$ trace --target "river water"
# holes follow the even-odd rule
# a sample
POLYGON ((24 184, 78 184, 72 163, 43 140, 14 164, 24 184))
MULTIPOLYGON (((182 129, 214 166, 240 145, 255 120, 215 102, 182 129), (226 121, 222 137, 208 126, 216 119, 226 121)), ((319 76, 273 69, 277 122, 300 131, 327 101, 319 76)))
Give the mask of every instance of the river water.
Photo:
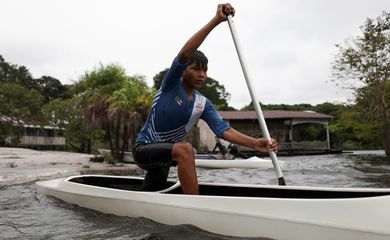
MULTIPOLYGON (((38 193, 34 183, 18 185, 0 188, 0 239, 124 239, 141 240, 210 239, 216 240, 239 239, 249 239, 247 238, 237 238, 209 233, 190 225, 171 226, 160 224, 144 218, 136 218, 120 217, 101 213, 72 205, 42 194, 38 193)), ((385 159, 383 151, 360 151, 351 153, 328 155, 280 157, 285 163, 283 170, 284 176, 288 185, 339 187, 365 187, 390 188, 390 162, 385 159)), ((199 180, 209 182, 250 183, 263 184, 276 184, 275 170, 235 169, 213 170, 198 169, 199 180)), ((175 168, 170 171, 170 177, 176 177, 175 168)))

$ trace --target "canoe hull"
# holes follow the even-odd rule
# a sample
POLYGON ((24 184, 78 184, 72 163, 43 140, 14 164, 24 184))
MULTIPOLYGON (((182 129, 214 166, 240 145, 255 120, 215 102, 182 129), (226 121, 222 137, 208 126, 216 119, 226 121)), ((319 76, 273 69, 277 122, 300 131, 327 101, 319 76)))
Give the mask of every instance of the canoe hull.
MULTIPOLYGON (((219 169, 232 168, 254 168, 263 170, 273 168, 273 165, 271 160, 262 159, 257 157, 252 157, 248 159, 234 159, 230 160, 218 159, 213 155, 195 155, 195 166, 203 168, 219 169)), ((135 163, 131 152, 125 152, 123 161, 127 163, 135 163)), ((106 153, 110 153, 110 150, 103 149, 99 149, 100 154, 106 153)), ((279 164, 283 169, 284 162, 279 160, 279 164)))
MULTIPOLYGON (((273 168, 272 160, 268 160, 255 157, 251 157, 253 158, 245 159, 234 159, 230 160, 204 159, 195 159, 195 164, 197 167, 208 168, 222 169, 227 168, 247 168, 264 170, 273 168)), ((280 168, 284 166, 284 162, 283 161, 279 161, 280 168)))
POLYGON ((102 212, 121 216, 138 217, 145 217, 161 223, 172 225, 185 224, 191 224, 208 231, 220 234, 243 237, 264 237, 294 240, 316 239, 371 240, 390 239, 390 231, 385 227, 390 220, 389 202, 390 198, 386 196, 356 199, 289 199, 238 197, 208 196, 191 196, 179 194, 164 194, 149 192, 129 191, 92 186, 69 182, 64 179, 56 179, 37 183, 39 191, 67 202, 102 212), (370 218, 388 222, 375 224, 370 223, 370 218), (364 210, 348 216, 351 210, 358 208, 364 210), (367 206, 382 206, 379 210, 375 208, 367 210, 367 206), (362 223, 356 224, 357 218, 361 218, 362 223))

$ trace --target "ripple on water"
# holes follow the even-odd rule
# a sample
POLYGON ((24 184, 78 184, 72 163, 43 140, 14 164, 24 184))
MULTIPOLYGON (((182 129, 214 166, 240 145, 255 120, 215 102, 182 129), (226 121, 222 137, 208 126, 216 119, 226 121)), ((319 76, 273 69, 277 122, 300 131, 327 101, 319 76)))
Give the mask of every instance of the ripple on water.
POLYGON ((73 205, 39 193, 37 191, 35 185, 19 185, 0 189, 1 193, 0 206, 1 211, 0 220, 0 239, 54 239, 58 240, 79 239, 114 239, 155 240, 159 239, 164 240, 168 240, 183 239, 183 235, 189 240, 193 239, 218 240, 249 239, 264 239, 262 238, 239 238, 224 236, 207 232, 191 225, 182 225, 172 226, 161 224, 145 218, 136 218, 122 217, 109 214, 105 214, 73 205))
MULTIPOLYGON (((37 193, 35 185, 21 185, 0 188, 1 195, 0 202, 0 239, 112 239, 155 240, 166 239, 173 240, 186 238, 186 240, 195 239, 215 240, 244 239, 249 238, 236 238, 218 235, 207 232, 190 225, 167 226, 144 218, 136 218, 120 217, 78 207, 44 195, 37 193)), ((283 172, 288 185, 320 186, 333 187, 390 187, 390 162, 380 154, 339 154, 334 155, 280 157, 279 159, 285 161, 283 172)), ((220 169, 214 170, 198 169, 199 180, 205 182, 270 184, 275 185, 277 181, 273 169, 264 170, 250 169, 220 169)), ((176 169, 171 169, 170 178, 177 178, 176 169)))

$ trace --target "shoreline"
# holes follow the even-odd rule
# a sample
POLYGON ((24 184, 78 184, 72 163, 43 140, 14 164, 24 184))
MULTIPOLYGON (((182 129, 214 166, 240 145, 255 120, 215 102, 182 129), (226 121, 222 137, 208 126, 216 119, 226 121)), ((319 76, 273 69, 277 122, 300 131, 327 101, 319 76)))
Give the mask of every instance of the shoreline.
POLYGON ((119 163, 115 165, 103 163, 92 162, 88 160, 95 155, 69 152, 55 151, 40 151, 22 148, 16 148, 0 147, 0 188, 14 185, 18 185, 43 180, 82 174, 99 174, 122 175, 142 175, 143 171, 139 167, 134 164, 119 163))

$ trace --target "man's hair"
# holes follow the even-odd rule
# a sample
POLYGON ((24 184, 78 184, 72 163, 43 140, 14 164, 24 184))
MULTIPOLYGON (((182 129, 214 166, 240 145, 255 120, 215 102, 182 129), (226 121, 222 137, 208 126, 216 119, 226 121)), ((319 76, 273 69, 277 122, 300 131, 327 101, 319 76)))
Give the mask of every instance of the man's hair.
POLYGON ((190 65, 194 63, 199 66, 207 68, 208 60, 204 53, 198 50, 195 50, 195 51, 190 58, 189 61, 188 65, 190 65))

